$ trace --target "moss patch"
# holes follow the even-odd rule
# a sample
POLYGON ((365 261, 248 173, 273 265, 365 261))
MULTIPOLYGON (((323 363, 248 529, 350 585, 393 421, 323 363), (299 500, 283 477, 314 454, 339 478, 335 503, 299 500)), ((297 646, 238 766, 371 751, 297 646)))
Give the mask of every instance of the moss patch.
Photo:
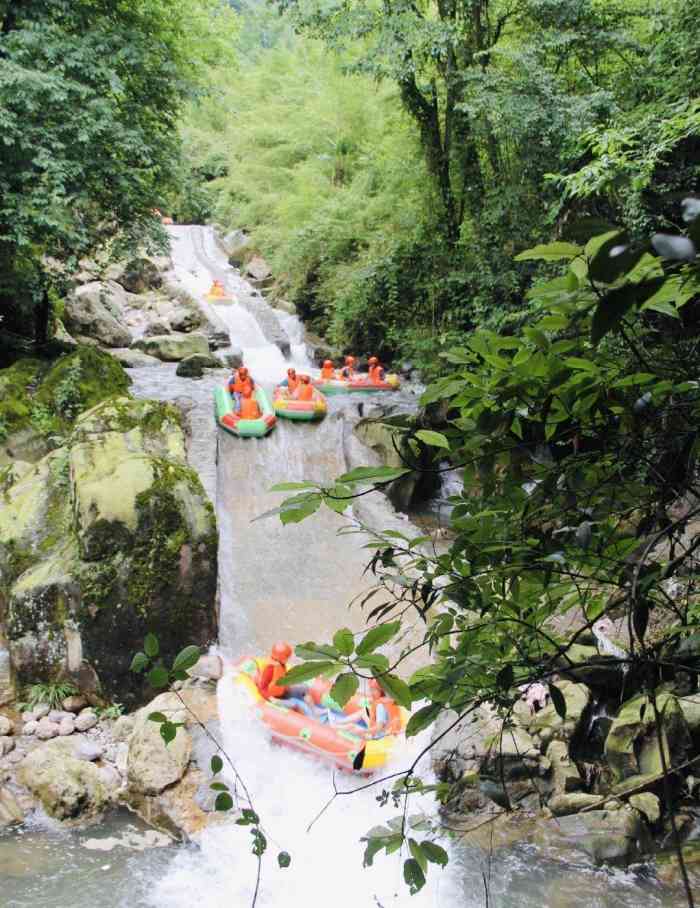
POLYGON ((0 370, 0 441, 11 434, 27 427, 31 423, 32 405, 32 390, 38 383, 42 372, 46 369, 46 365, 35 359, 23 359, 8 368, 0 370))

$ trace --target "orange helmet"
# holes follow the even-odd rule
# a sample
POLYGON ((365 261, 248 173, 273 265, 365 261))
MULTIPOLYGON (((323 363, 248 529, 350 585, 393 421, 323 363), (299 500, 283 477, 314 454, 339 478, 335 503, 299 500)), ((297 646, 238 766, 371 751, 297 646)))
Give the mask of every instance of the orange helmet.
POLYGON ((356 361, 355 357, 351 355, 347 355, 344 360, 347 365, 353 365, 356 361))
POLYGON ((308 383, 310 380, 310 376, 307 374, 303 374, 299 376, 300 380, 304 383, 308 383))
POLYGON ((371 365, 375 365, 379 362, 377 357, 375 356, 371 356, 367 362, 371 365))
POLYGON ((291 656, 293 651, 291 646, 286 642, 282 641, 274 644, 271 651, 271 658, 280 663, 285 663, 291 656))
POLYGON ((323 366, 324 368, 333 367, 333 362, 328 359, 324 361, 323 366))

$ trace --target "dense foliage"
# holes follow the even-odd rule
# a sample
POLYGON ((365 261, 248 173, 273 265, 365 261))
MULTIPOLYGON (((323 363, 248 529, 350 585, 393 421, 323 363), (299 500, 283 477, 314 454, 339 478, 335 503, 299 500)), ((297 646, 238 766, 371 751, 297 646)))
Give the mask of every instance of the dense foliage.
POLYGON ((175 176, 179 153, 177 122, 181 105, 201 80, 195 66, 225 44, 231 15, 217 0, 134 0, 9 0, 0 6, 0 229, 0 296, 7 324, 21 330, 27 314, 52 286, 61 286, 61 277, 74 271, 80 258, 108 245, 122 249, 159 238, 160 223, 151 214, 175 176))

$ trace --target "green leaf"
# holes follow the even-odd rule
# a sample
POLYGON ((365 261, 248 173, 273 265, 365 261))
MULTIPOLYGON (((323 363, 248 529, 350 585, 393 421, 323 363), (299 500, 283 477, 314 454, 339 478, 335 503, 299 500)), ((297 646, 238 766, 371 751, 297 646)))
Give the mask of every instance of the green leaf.
POLYGON ((198 661, 201 655, 199 647, 191 645, 184 648, 175 658, 172 668, 173 671, 185 671, 193 667, 198 661))
POLYGON ((361 656, 354 660, 354 664, 359 668, 370 669, 375 669, 380 672, 388 671, 389 663, 388 658, 382 654, 376 653, 361 656))
POLYGON ((431 725, 435 720, 443 709, 442 705, 438 703, 433 703, 420 709, 411 716, 407 725, 405 733, 406 737, 412 737, 431 725))
POLYGON ((362 656, 370 653, 379 647, 387 643, 399 630, 401 626, 401 621, 396 621, 383 624, 371 629, 363 638, 356 648, 357 654, 362 656))
POLYGON ((336 660, 341 654, 337 648, 322 644, 317 644, 311 641, 298 645, 295 649, 295 653, 298 657, 308 661, 316 660, 317 661, 322 661, 330 659, 336 660))
POLYGON ((640 305, 660 289, 666 278, 656 278, 641 284, 629 284, 612 290, 599 302, 594 313, 591 328, 591 341, 595 346, 607 333, 616 328, 628 311, 636 305, 640 305))
POLYGON ((599 372, 599 368, 597 364, 591 360, 584 359, 579 357, 567 357, 564 361, 564 365, 570 368, 587 372, 599 372))
POLYGON ((165 688, 168 684, 170 679, 169 672, 162 666, 155 666, 148 672, 148 683, 155 689, 165 688))
POLYGON ((177 726, 173 723, 167 720, 161 724, 159 730, 160 734, 166 745, 176 738, 177 730, 177 726))
POLYGON ((216 791, 228 791, 230 787, 224 783, 219 782, 215 782, 210 784, 210 789, 216 791))
POLYGON ((496 682, 497 686, 503 690, 507 690, 514 684, 514 670, 512 664, 508 663, 497 673, 496 682))
POLYGON ((285 851, 281 851, 283 852, 279 852, 277 858, 279 867, 284 869, 290 866, 291 862, 291 856, 285 851))
POLYGON ((134 656, 131 663, 130 668, 131 671, 141 673, 148 665, 150 661, 144 652, 137 652, 134 656))
POLYGON ((215 810, 219 812, 224 812, 229 811, 233 808, 234 804, 233 800, 230 794, 226 792, 222 792, 216 797, 215 804, 215 810))
POLYGON ((648 624, 650 611, 647 599, 640 599, 635 603, 632 616, 633 620, 633 624, 636 636, 640 644, 643 644, 648 624))
POLYGON ((563 721, 566 719, 567 711, 567 706, 565 698, 560 689, 554 684, 549 684, 548 687, 551 701, 557 714, 563 721))
POLYGON ((411 854, 419 865, 424 875, 427 871, 427 863, 428 865, 427 857, 424 853, 420 844, 412 838, 409 838, 409 849, 411 854))
POLYGON ((243 826, 259 824, 259 818, 256 812, 249 808, 244 808, 241 813, 241 816, 236 820, 236 824, 243 826))
POLYGON ((144 650, 147 656, 154 659, 159 653, 159 642, 157 637, 152 633, 148 633, 144 640, 144 650))
POLYGON ((450 445, 448 439, 442 434, 438 432, 430 430, 418 430, 415 434, 417 438, 425 444, 434 447, 449 449, 450 445))
POLYGON ((359 482, 371 482, 380 483, 392 481, 411 471, 407 468, 397 468, 382 466, 376 467, 359 467, 339 477, 338 481, 342 483, 359 482))
POLYGON ((354 673, 344 673, 337 678, 330 691, 330 696, 342 708, 357 691, 359 684, 359 679, 354 673))
POLYGON ((291 669, 276 682, 279 686, 287 686, 304 682, 310 680, 323 673, 332 670, 338 666, 338 662, 326 661, 315 661, 296 666, 291 669))
POLYGON ((339 654, 343 656, 350 656, 354 650, 354 637, 351 631, 347 628, 343 628, 335 633, 333 640, 333 644, 338 651, 339 654))
POLYGON ((221 756, 215 755, 211 757, 210 765, 212 773, 216 775, 216 774, 220 773, 223 768, 223 762, 221 756))
POLYGON ((404 862, 404 879, 409 888, 410 894, 415 894, 422 889, 426 882, 424 873, 419 864, 415 858, 411 858, 404 862))
POLYGON ((383 674, 378 679, 383 688, 390 697, 396 702, 407 709, 410 709, 413 701, 411 692, 409 686, 401 679, 395 675, 391 674, 383 674))
POLYGON ((319 484, 308 481, 302 481, 300 482, 284 482, 276 484, 270 488, 270 492, 276 492, 297 491, 313 489, 317 489, 319 484))
POLYGON ((530 249, 526 250, 515 256, 515 261, 537 260, 550 262, 564 260, 570 260, 583 252, 582 247, 570 243, 562 242, 557 242, 543 245, 538 245, 530 249))
POLYGON ((282 504, 279 513, 280 519, 283 525, 300 522, 316 512, 322 503, 323 497, 320 493, 317 494, 306 494, 289 499, 282 504))
POLYGON ((150 721, 161 723, 168 721, 167 717, 161 712, 153 712, 149 714, 148 719, 150 721))
POLYGON ((422 841, 421 847, 429 862, 436 864, 442 867, 447 866, 449 859, 447 852, 440 846, 433 842, 427 841, 422 841))

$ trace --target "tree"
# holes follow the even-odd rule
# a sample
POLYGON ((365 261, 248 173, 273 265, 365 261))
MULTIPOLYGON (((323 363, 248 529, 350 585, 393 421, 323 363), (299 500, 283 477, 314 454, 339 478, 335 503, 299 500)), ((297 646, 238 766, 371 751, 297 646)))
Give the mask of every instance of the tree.
POLYGON ((178 157, 178 117, 183 100, 197 88, 196 66, 226 46, 233 26, 230 12, 216 0, 8 0, 0 6, 0 263, 0 299, 5 310, 28 311, 86 255, 111 244, 118 253, 143 241, 162 241, 161 227, 152 213, 172 181, 178 157))

